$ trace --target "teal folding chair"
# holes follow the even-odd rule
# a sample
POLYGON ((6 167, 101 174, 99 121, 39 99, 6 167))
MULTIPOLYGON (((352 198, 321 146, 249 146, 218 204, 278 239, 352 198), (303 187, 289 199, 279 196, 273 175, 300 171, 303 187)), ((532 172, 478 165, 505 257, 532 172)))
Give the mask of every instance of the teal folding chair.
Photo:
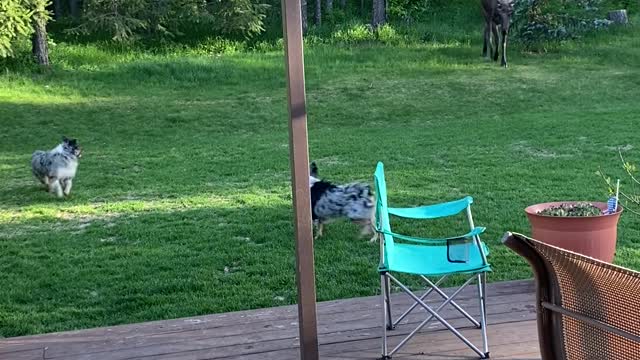
POLYGON ((389 359, 418 332, 435 318, 484 360, 489 358, 489 354, 486 327, 486 275, 491 269, 487 261, 488 249, 480 239, 480 235, 486 228, 474 226, 470 206, 474 199, 468 197, 455 201, 426 206, 407 208, 392 208, 388 207, 383 163, 379 162, 374 176, 377 197, 375 225, 380 241, 380 258, 379 271, 381 279, 383 318, 382 359, 389 359), (411 219, 437 219, 456 215, 465 211, 469 223, 470 231, 465 234, 448 238, 432 239, 409 236, 393 232, 390 225, 390 215, 411 219), (482 330, 483 351, 479 349, 438 313, 448 304, 458 311, 476 327, 482 330), (389 352, 387 341, 387 332, 392 330, 417 307, 423 308, 430 315, 389 352), (453 300, 474 279, 477 283, 480 312, 479 322, 453 300), (391 281, 415 301, 407 310, 394 321, 391 315, 390 288, 391 281), (418 296, 391 274, 392 271, 420 276, 426 283, 429 289, 422 295, 418 296), (451 274, 467 274, 470 278, 449 296, 438 287, 451 274), (434 291, 443 298, 443 302, 435 309, 425 302, 425 298, 434 291), (434 283, 428 277, 440 277, 434 283))

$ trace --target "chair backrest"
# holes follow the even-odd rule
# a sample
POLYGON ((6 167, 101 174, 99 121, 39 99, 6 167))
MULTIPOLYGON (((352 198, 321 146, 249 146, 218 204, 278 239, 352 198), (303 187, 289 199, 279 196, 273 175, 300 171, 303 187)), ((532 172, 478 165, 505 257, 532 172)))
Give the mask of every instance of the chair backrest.
POLYGON ((543 360, 605 359, 614 360, 640 359, 640 273, 555 247, 527 237, 523 235, 507 233, 503 239, 503 243, 528 260, 533 269, 536 279, 538 326, 539 340, 543 360))
POLYGON ((392 235, 390 235, 391 232, 387 198, 385 175, 384 174, 384 166, 382 162, 378 162, 374 175, 374 179, 376 195, 376 200, 375 225, 380 235, 384 238, 380 239, 381 247, 384 247, 382 254, 385 254, 382 257, 380 266, 387 266, 387 253, 392 251, 394 246, 394 240, 392 235))

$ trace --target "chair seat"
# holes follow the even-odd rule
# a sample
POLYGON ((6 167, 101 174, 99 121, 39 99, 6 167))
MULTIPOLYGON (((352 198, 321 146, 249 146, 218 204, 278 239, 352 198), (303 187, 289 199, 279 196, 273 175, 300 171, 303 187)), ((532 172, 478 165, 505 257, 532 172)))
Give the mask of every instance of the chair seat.
MULTIPOLYGON (((449 274, 454 273, 478 273, 492 271, 489 264, 484 264, 480 252, 475 248, 476 251, 470 251, 468 261, 461 263, 448 261, 446 245, 442 245, 428 246, 396 243, 393 248, 393 251, 387 254, 388 258, 388 271, 400 272, 418 275, 432 276, 449 274)), ((484 242, 481 242, 483 248, 486 255, 490 252, 484 242)))

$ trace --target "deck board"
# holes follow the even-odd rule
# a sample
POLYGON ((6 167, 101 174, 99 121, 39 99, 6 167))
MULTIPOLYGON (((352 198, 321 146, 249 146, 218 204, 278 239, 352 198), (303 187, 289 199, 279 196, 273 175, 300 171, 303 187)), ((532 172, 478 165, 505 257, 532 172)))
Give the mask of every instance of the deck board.
MULTIPOLYGON (((281 307, 126 325, 4 339, 0 340, 0 360, 58 359, 73 360, 124 360, 143 359, 147 360, 262 359, 297 359, 299 355, 297 312, 296 306, 281 307)), ((380 356, 380 340, 381 306, 379 296, 322 302, 318 304, 318 329, 321 355, 322 359, 374 359, 380 356)), ((513 281, 489 284, 487 288, 488 298, 487 305, 489 338, 492 358, 526 359, 539 359, 534 306, 534 289, 532 281, 513 281)), ((401 350, 393 359, 458 359, 475 358, 470 350, 439 323, 431 323, 401 350)), ((390 347, 394 345, 424 319, 424 310, 418 310, 390 333, 390 347)), ((480 331, 469 327, 470 323, 455 310, 450 307, 441 313, 452 325, 463 328, 462 332, 474 341, 479 341, 480 331)), ((478 312, 474 289, 467 288, 457 298, 457 302, 475 316, 478 312)), ((394 316, 401 314, 412 301, 404 294, 393 294, 392 299, 394 316)), ((441 299, 432 294, 427 302, 436 305, 441 299)))

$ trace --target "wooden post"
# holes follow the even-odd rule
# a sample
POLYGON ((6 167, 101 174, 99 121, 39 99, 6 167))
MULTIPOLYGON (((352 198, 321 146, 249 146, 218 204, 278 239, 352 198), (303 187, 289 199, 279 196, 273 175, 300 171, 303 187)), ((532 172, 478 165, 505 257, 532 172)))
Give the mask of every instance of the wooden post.
POLYGON ((314 268, 313 236, 309 182, 309 169, 305 88, 301 7, 301 0, 282 0, 282 12, 287 82, 289 121, 289 141, 292 182, 293 203, 295 216, 296 260, 296 272, 298 296, 298 311, 300 339, 300 355, 302 360, 319 360, 318 348, 316 307, 315 273, 314 268))

